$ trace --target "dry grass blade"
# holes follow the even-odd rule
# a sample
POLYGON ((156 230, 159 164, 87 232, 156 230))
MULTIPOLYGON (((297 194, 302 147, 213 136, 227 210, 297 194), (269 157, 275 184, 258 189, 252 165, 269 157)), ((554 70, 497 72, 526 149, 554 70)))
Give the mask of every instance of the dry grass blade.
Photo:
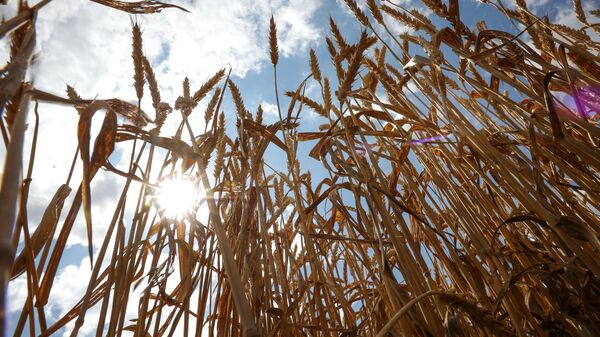
POLYGON ((180 6, 161 2, 159 1, 146 0, 140 1, 129 2, 113 0, 91 0, 91 1, 119 10, 132 14, 149 14, 161 12, 164 8, 176 8, 183 11, 188 12, 188 10, 180 6))
POLYGON ((117 130, 117 120, 115 112, 109 109, 106 113, 103 123, 94 144, 94 149, 92 153, 90 167, 90 179, 96 174, 98 170, 108 159, 114 150, 117 130))
POLYGON ((23 89, 23 94, 20 107, 11 130, 11 138, 6 153, 5 167, 4 167, 0 190, 0 200, 4 201, 0 207, 0 334, 4 334, 6 327, 5 323, 6 294, 7 285, 14 258, 14 248, 10 240, 16 218, 17 210, 17 205, 21 181, 22 155, 30 95, 30 85, 26 84, 23 89))
POLYGON ((78 125, 78 137, 80 154, 83 164, 82 199, 87 228, 88 242, 88 248, 91 265, 93 265, 92 220, 91 209, 91 197, 90 184, 97 171, 108 158, 114 149, 117 127, 116 114, 112 109, 103 102, 93 102, 81 113, 78 125), (108 108, 104 121, 95 142, 94 148, 90 160, 90 154, 89 150, 90 142, 90 131, 92 118, 96 111, 103 108, 108 108))
POLYGON ((399 311, 395 313, 381 330, 377 333, 376 337, 383 337, 388 335, 388 333, 396 323, 400 317, 408 312, 415 304, 424 299, 430 296, 437 295, 442 292, 438 290, 431 290, 418 296, 406 303, 399 311))
MULTIPOLYGON (((65 201, 72 189, 67 185, 62 184, 58 189, 45 210, 38 226, 31 236, 31 248, 34 254, 34 257, 38 255, 42 248, 49 243, 55 230, 57 224, 65 201)), ((22 274, 26 269, 26 259, 25 252, 22 252, 15 260, 12 267, 11 275, 11 279, 14 279, 22 274)))
POLYGON ((76 108, 81 115, 85 108, 94 103, 98 105, 98 109, 109 109, 126 118, 135 125, 143 127, 145 126, 151 121, 144 111, 140 109, 135 105, 116 98, 99 100, 100 99, 79 99, 76 93, 68 91, 69 95, 74 94, 75 99, 71 97, 67 99, 38 89, 32 89, 32 98, 39 101, 56 104, 66 105, 70 105, 76 108))
POLYGON ((552 128, 552 132, 555 139, 559 139, 564 136, 563 131, 562 125, 555 108, 552 95, 549 89, 549 85, 552 78, 556 72, 549 72, 544 78, 544 96, 545 100, 546 108, 549 114, 552 128))

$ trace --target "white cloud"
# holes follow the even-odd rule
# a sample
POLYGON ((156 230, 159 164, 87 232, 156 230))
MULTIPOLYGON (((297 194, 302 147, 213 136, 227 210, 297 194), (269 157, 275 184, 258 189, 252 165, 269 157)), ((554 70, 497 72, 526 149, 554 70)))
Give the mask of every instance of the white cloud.
POLYGON ((20 312, 24 304, 27 297, 27 283, 26 274, 24 274, 9 283, 8 292, 8 301, 7 310, 9 314, 11 313, 20 312))
POLYGON ((312 24, 308 18, 312 17, 315 12, 319 9, 321 1, 314 1, 291 0, 287 5, 282 7, 275 12, 276 18, 276 22, 281 33, 279 37, 279 45, 284 56, 289 56, 295 54, 298 49, 303 50, 307 49, 310 42, 316 41, 320 39, 319 30, 312 24))
MULTIPOLYGON (((231 64, 234 75, 244 77, 248 71, 258 71, 268 58, 268 27, 270 15, 274 13, 278 27, 280 52, 286 57, 306 49, 309 43, 319 38, 318 31, 311 20, 320 5, 318 0, 304 1, 226 1, 211 0, 180 4, 192 12, 186 13, 176 10, 165 10, 159 14, 136 17, 143 31, 145 51, 155 68, 159 84, 166 98, 177 98, 183 78, 187 75, 196 87, 217 70, 231 64)), ((68 2, 57 2, 49 4, 39 15, 39 40, 42 47, 42 57, 38 71, 39 84, 45 87, 60 89, 67 83, 76 85, 79 90, 89 95, 116 93, 133 99, 131 56, 131 20, 127 14, 81 0, 73 0, 68 2)))
POLYGON ((265 101, 262 101, 260 104, 267 118, 271 119, 279 116, 278 109, 276 105, 265 101))
POLYGON ((91 275, 91 271, 88 257, 86 256, 80 261, 79 265, 69 265, 63 268, 57 276, 52 287, 49 300, 51 311, 57 310, 59 318, 71 309, 83 296, 87 288, 89 278, 91 275))
MULTIPOLYGON (((90 268, 88 257, 84 256, 79 264, 68 265, 60 270, 54 282, 50 295, 46 314, 54 320, 61 318, 77 304, 83 297, 87 289, 90 276, 92 272, 90 268)), ((95 334, 100 316, 101 301, 94 306, 90 308, 86 311, 85 320, 79 331, 78 335, 85 336, 91 336, 95 334)), ((58 333, 62 332, 62 336, 68 337, 73 329, 76 318, 63 327, 58 333)), ((102 270, 109 264, 105 261, 102 266, 102 270)), ((107 314, 110 315, 110 305, 107 314)))
MULTIPOLYGON (((68 265, 60 270, 56 278, 51 291, 48 306, 45 307, 45 312, 50 321, 54 321, 68 312, 83 296, 87 288, 88 280, 91 274, 88 258, 84 257, 79 264, 68 265)), ((24 275, 10 282, 8 290, 9 294, 8 313, 11 314, 20 312, 25 302, 27 295, 27 285, 26 276, 24 275)), ((81 330, 82 335, 92 335, 95 330, 98 320, 100 306, 97 306, 88 310, 85 322, 81 330)), ((9 322, 9 331, 13 330, 17 322, 9 322)), ((67 325, 67 330, 71 330, 74 323, 73 321, 67 325)), ((68 336, 67 331, 63 334, 68 336)))

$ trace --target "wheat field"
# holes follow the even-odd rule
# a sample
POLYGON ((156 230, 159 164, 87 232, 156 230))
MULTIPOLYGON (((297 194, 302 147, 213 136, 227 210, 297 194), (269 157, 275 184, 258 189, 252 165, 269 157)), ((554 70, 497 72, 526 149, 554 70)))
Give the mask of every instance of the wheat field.
MULTIPOLYGON (((76 337, 91 309, 101 312, 94 336, 465 336, 600 336, 600 42, 600 9, 586 11, 579 0, 573 0, 573 10, 583 29, 566 26, 535 15, 522 0, 509 7, 496 0, 479 1, 520 27, 518 35, 488 27, 483 20, 472 28, 461 20, 459 1, 425 0, 420 1, 446 26, 440 27, 420 12, 389 1, 344 2, 364 31, 354 40, 346 38, 332 19, 325 42, 331 59, 319 59, 313 50, 306 57, 310 76, 293 88, 280 88, 277 75, 289 70, 280 67, 277 26, 271 17, 268 47, 279 121, 266 124, 262 109, 249 111, 228 69, 218 70, 194 93, 187 78, 175 102, 163 102, 156 75, 145 53, 141 26, 133 23, 131 49, 137 105, 120 99, 82 98, 70 85, 63 96, 50 93, 27 80, 36 41, 36 15, 51 1, 43 0, 30 7, 22 0, 18 13, 0 24, 0 38, 10 41, 10 61, 3 67, 0 88, 2 146, 6 147, 0 195, 0 326, 2 336, 51 336, 61 331, 76 337), (52 196, 39 223, 28 223, 27 201, 36 153, 38 102, 68 106, 78 116, 77 147, 67 179, 52 196), (46 311, 60 262, 78 216, 85 219, 92 270, 84 296, 59 320, 47 320, 46 311), (101 247, 93 253, 92 180, 100 169, 126 178, 101 247), (179 217, 170 217, 156 200, 162 180, 183 174, 202 196, 179 217), (6 329, 7 285, 17 277, 27 277, 27 294, 13 332, 6 329), (307 147, 326 178, 316 182, 301 165, 300 147, 307 147), (107 160, 116 148, 130 148, 130 165, 116 168, 107 160), (317 113, 321 125, 312 131, 300 130, 303 114, 317 113), (168 138, 160 133, 167 116, 181 121, 176 135, 168 138), (226 120, 223 108, 226 91, 232 98, 234 120, 226 120), (266 149, 282 156, 286 169, 274 169, 266 149), (95 141, 90 134, 92 116, 104 116, 95 141), (31 148, 23 146, 26 124, 35 131, 31 148), (392 33, 390 21, 412 28, 409 33, 392 33), (190 113, 203 115, 204 126, 189 123, 190 113), (318 96, 310 97, 305 91, 309 82, 318 85, 318 96), (141 100, 151 100, 154 111, 141 111, 141 100), (135 319, 126 319, 128 304, 135 303, 135 319), (332 63, 335 77, 321 70, 321 65, 332 63), (73 170, 82 168, 82 181, 71 180, 73 170), (125 208, 133 209, 132 217, 125 217, 125 208)), ((156 1, 91 0, 119 11, 139 15, 187 9, 156 1)))

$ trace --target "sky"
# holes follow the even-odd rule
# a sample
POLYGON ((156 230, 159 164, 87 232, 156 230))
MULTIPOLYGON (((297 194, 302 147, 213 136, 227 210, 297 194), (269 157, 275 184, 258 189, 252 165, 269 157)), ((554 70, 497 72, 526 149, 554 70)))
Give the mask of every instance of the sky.
MULTIPOLYGON (((155 71, 163 100, 172 105, 181 93, 183 79, 188 76, 193 91, 221 68, 231 68, 232 78, 239 86, 247 108, 253 112, 260 104, 265 111, 266 122, 277 120, 271 67, 268 48, 268 20, 273 15, 277 24, 280 54, 279 75, 279 93, 294 89, 309 74, 308 51, 315 48, 323 71, 331 76, 332 71, 324 40, 328 32, 328 17, 333 17, 347 38, 352 42, 361 29, 341 0, 247 0, 233 1, 211 0, 174 0, 169 2, 187 8, 190 13, 169 8, 158 14, 134 16, 108 8, 86 0, 54 0, 39 13, 37 24, 37 60, 29 75, 37 88, 64 96, 66 85, 72 85, 82 97, 119 98, 133 102, 135 98, 131 52, 131 28, 134 21, 139 23, 143 33, 144 51, 155 71)), ((77 111, 70 107, 40 104, 40 133, 28 207, 32 231, 55 191, 65 181, 76 146, 77 111)), ((84 219, 80 214, 68 243, 51 296, 47 315, 50 322, 59 318, 82 297, 90 272, 84 219)), ((101 170, 92 183, 95 251, 101 244, 124 180, 101 170)), ((488 27, 513 32, 517 29, 499 18, 494 11, 474 0, 461 0, 461 17, 473 27, 478 20, 486 20, 488 27)), ((556 22, 572 26, 579 26, 568 1, 535 0, 526 2, 539 14, 547 14, 556 22)), ((13 329, 26 294, 26 280, 21 276, 9 285, 9 332, 13 329)), ((302 128, 315 131, 323 121, 307 110, 302 116, 302 128)), ((309 170, 317 164, 306 155, 308 149, 300 148, 302 170, 309 170)), ((415 0, 397 0, 408 8, 416 8, 429 17, 432 13, 415 0)), ((92 309, 81 332, 84 336, 94 332, 94 313, 92 309)), ((178 124, 178 118, 168 118, 162 135, 173 134, 178 124)), ((9 0, 9 5, 0 7, 0 14, 7 19, 14 15, 14 0, 9 0)), ((126 154, 117 152, 110 159, 117 167, 129 160, 126 154)), ((203 123, 203 102, 190 119, 191 123, 203 123)), ((9 48, 4 40, 0 46, 0 61, 7 61, 9 48)), ((147 89, 141 107, 146 111, 153 111, 147 89)), ((306 96, 317 97, 317 86, 309 81, 306 96)), ((79 165, 70 185, 74 190, 81 177, 79 165)), ((27 158, 31 144, 31 127, 24 150, 27 158)), ((230 102, 223 107, 230 118, 235 110, 230 102)), ((598 7, 594 0, 582 0, 585 7, 598 7)), ((395 34, 408 29, 397 24, 392 26, 395 34)), ((5 148, 0 149, 0 162, 4 161, 5 148)), ((93 130, 98 130, 101 120, 95 120, 93 130)), ((274 165, 284 167, 285 162, 275 160, 274 165)), ((507 6, 512 6, 511 0, 503 0, 507 6)), ((313 172, 317 177, 324 172, 313 172)), ((70 197, 64 205, 70 205, 70 197)), ((282 97, 283 107, 287 100, 282 97)))

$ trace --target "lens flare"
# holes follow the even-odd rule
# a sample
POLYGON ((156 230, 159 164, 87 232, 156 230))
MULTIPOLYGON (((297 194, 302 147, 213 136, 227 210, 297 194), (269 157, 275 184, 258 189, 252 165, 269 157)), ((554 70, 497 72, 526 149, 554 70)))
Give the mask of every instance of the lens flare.
POLYGON ((191 177, 179 176, 175 176, 164 179, 160 184, 155 196, 156 202, 163 216, 172 219, 181 219, 187 214, 195 210, 199 201, 203 195, 202 191, 191 177))

